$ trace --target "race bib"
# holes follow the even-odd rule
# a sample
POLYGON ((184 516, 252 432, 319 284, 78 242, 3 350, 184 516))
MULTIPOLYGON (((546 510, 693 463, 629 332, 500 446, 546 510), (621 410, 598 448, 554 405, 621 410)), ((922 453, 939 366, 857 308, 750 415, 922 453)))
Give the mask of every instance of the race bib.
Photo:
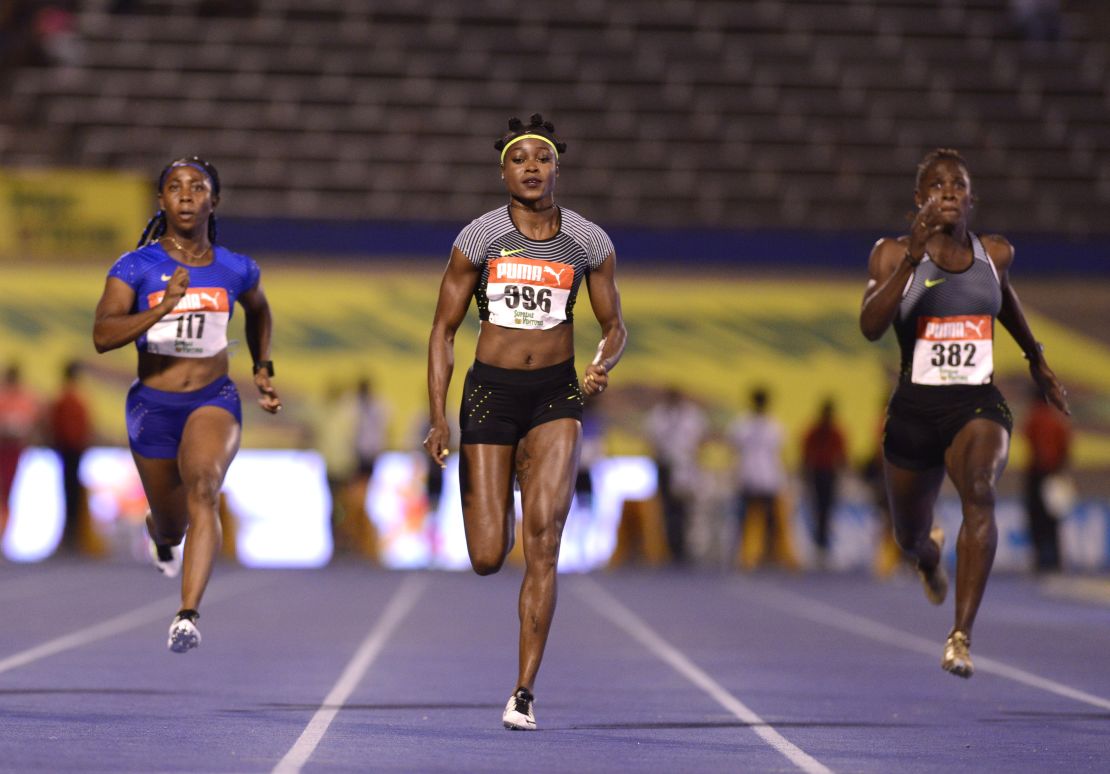
POLYGON ((912 383, 925 385, 979 385, 989 383, 993 374, 992 318, 988 315, 942 317, 922 317, 918 319, 918 329, 912 364, 912 383))
POLYGON ((574 280, 574 268, 566 264, 514 256, 496 258, 489 262, 489 274, 486 292, 488 302, 489 322, 505 327, 523 329, 549 329, 565 321, 567 303, 574 280))
MULTIPOLYGON (((146 351, 158 354, 182 357, 208 357, 218 354, 227 348, 227 331, 230 309, 227 291, 223 288, 189 288, 173 310, 148 330, 146 336, 146 351)), ((148 305, 154 307, 163 299, 164 290, 148 294, 148 305)))

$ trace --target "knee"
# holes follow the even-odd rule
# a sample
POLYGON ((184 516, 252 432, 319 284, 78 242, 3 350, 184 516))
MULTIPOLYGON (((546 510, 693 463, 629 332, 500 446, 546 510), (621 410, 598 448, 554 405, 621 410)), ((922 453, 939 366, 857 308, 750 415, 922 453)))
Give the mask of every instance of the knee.
POLYGON ((978 508, 993 509, 996 499, 996 488, 993 473, 989 470, 981 470, 973 472, 968 490, 965 495, 965 504, 978 508))
POLYGON ((221 484, 221 477, 213 473, 204 472, 194 477, 188 483, 188 497, 192 504, 218 509, 221 484))
POLYGON ((496 573, 500 570, 504 563, 505 556, 490 553, 486 555, 476 554, 471 554, 471 564, 475 573, 480 576, 488 576, 496 573))
POLYGON ((529 532, 525 547, 527 564, 530 568, 545 569, 555 569, 557 564, 560 546, 560 531, 556 526, 552 525, 529 532))

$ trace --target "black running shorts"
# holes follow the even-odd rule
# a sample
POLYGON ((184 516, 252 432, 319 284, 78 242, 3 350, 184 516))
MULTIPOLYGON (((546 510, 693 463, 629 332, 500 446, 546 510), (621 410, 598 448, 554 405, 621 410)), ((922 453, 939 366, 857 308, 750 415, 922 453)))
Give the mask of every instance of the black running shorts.
POLYGON ((996 422, 1012 433, 1013 419, 1009 408, 999 390, 992 384, 972 386, 951 386, 937 387, 901 383, 889 402, 883 438, 883 447, 885 458, 899 467, 912 470, 925 470, 943 465, 945 452, 959 431, 971 420, 982 418, 996 422))
POLYGON ((475 360, 465 379, 460 414, 461 440, 463 444, 514 445, 534 427, 556 419, 571 418, 581 421, 584 401, 572 359, 560 364, 533 370, 502 369, 475 360))

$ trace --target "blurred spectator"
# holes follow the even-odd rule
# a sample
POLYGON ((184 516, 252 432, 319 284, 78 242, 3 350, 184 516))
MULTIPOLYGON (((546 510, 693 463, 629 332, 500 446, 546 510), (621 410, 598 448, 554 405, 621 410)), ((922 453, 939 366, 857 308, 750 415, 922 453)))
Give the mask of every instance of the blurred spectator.
POLYGON ((575 493, 580 509, 592 513, 593 488, 591 471, 594 464, 603 459, 604 427, 603 415, 598 405, 603 398, 598 394, 584 408, 582 423, 581 450, 575 486, 575 493))
POLYGON ((1069 460, 1071 440, 1071 429, 1066 417, 1054 407, 1048 404, 1039 390, 1035 390, 1029 414, 1024 427, 1024 434, 1029 442, 1030 456, 1025 478, 1025 496, 1029 531, 1034 550, 1034 569, 1041 572, 1060 570, 1062 565, 1059 543, 1059 523, 1067 514, 1069 497, 1066 493, 1075 490, 1066 471, 1069 460))
POLYGON ((658 492, 662 507, 666 540, 673 561, 678 565, 686 561, 686 530, 690 505, 698 480, 698 451, 708 429, 705 414, 699 406, 673 386, 665 391, 662 400, 651 409, 646 419, 646 431, 658 472, 658 492))
POLYGON ((37 430, 40 417, 40 408, 38 400, 23 384, 19 364, 12 363, 7 367, 0 389, 0 542, 5 532, 10 511, 10 497, 20 458, 37 430))
POLYGON ((369 479, 372 475, 377 456, 385 449, 390 412, 387 405, 375 393, 372 382, 369 378, 364 377, 357 383, 356 394, 357 420, 354 440, 358 473, 361 477, 369 479))
POLYGON ((65 365, 61 391, 50 407, 48 416, 51 442, 62 463, 65 504, 65 521, 61 544, 62 549, 69 551, 78 551, 82 520, 87 514, 85 507, 85 492, 79 477, 79 470, 82 457, 92 442, 93 433, 89 409, 79 384, 80 365, 76 360, 65 365))
POLYGON ((793 553, 785 504, 786 475, 782 459, 784 432, 779 422, 768 414, 769 394, 765 388, 757 388, 750 393, 751 412, 732 421, 727 432, 728 438, 739 456, 737 474, 739 486, 737 515, 739 540, 745 569, 755 569, 768 553, 786 568, 794 569, 798 565, 793 553), (759 509, 764 521, 759 526, 749 519, 753 506, 759 509))
MULTIPOLYGON (((441 499, 443 495, 445 479, 444 470, 432 457, 424 452, 421 447, 429 432, 431 426, 426 412, 419 416, 413 427, 412 444, 406 448, 414 450, 417 455, 418 465, 425 465, 424 487, 427 504, 424 519, 424 530, 432 547, 432 565, 436 563, 436 558, 442 554, 442 549, 438 518, 441 499)), ((454 454, 458 448, 459 430, 456 417, 448 417, 449 437, 448 447, 454 454)), ((458 481, 456 476, 451 482, 458 481)))
POLYGON ((332 501, 331 524, 334 550, 337 555, 355 548, 351 542, 349 520, 356 516, 350 510, 349 490, 358 467, 356 448, 356 438, 358 422, 358 408, 355 396, 347 391, 338 382, 332 382, 327 388, 322 402, 318 405, 313 422, 314 446, 324 459, 327 482, 332 501))
POLYGON ((814 517, 814 541, 818 554, 818 565, 822 567, 826 565, 830 539, 830 519, 833 508, 838 474, 847 462, 846 445, 844 436, 835 419, 835 404, 830 397, 822 404, 818 418, 805 434, 803 445, 803 466, 813 499, 814 517))
POLYGON ((82 57, 82 43, 77 33, 75 16, 70 2, 41 2, 34 16, 33 27, 35 39, 44 59, 44 64, 54 64, 72 66, 80 64, 82 57))
POLYGON ((886 486, 882 440, 885 425, 886 405, 884 400, 881 416, 876 429, 874 450, 861 470, 861 477, 870 490, 878 524, 878 537, 873 569, 876 576, 881 579, 889 578, 903 561, 904 556, 893 535, 892 518, 886 486))

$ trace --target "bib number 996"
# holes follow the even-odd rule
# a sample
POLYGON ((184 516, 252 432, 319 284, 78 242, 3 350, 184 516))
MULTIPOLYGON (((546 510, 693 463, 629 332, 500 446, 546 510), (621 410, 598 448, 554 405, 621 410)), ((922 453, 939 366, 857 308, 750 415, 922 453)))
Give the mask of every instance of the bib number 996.
POLYGON ((533 285, 506 285, 504 291, 505 295, 504 300, 507 308, 512 309, 521 308, 527 310, 534 310, 539 309, 544 312, 550 312, 552 291, 548 288, 541 288, 537 290, 533 285))

